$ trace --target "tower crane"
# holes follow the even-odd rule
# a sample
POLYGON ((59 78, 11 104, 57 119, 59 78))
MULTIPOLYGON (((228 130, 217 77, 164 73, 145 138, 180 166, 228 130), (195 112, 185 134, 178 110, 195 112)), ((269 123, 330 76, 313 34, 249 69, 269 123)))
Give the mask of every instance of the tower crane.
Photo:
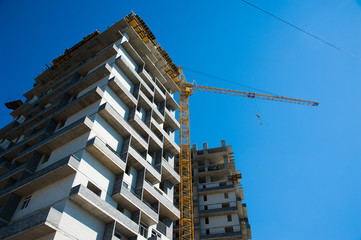
POLYGON ((173 80, 177 85, 179 89, 179 121, 180 125, 179 140, 180 151, 179 156, 179 173, 180 177, 179 192, 179 207, 180 211, 179 230, 179 234, 180 240, 194 240, 193 209, 192 180, 191 158, 190 137, 189 114, 189 98, 193 93, 195 91, 199 91, 237 96, 258 99, 276 101, 297 104, 312 106, 318 106, 318 102, 293 98, 264 94, 241 91, 218 88, 196 85, 189 83, 184 76, 182 68, 175 65, 164 49, 161 48, 159 44, 155 42, 155 37, 144 22, 138 15, 131 13, 126 18, 130 26, 134 29, 145 44, 150 44, 154 46, 167 63, 165 71, 173 80))

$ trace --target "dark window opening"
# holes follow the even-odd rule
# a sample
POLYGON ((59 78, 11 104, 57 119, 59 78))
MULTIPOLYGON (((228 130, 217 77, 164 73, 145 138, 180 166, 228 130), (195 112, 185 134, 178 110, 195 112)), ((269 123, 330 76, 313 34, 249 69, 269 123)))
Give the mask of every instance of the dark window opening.
POLYGON ((207 195, 204 195, 203 197, 204 199, 202 200, 207 201, 207 195))
POLYGON ((229 227, 225 227, 225 231, 226 233, 230 233, 233 232, 233 227, 231 226, 229 227))
POLYGON ((206 229, 206 235, 209 235, 210 233, 209 229, 206 229))
POLYGON ((32 196, 31 195, 27 197, 26 197, 21 208, 22 209, 26 208, 28 206, 32 196))
POLYGON ((224 197, 226 200, 229 196, 228 193, 224 193, 224 197))
POLYGON ((100 196, 101 194, 101 190, 96 186, 92 183, 90 182, 88 182, 87 187, 87 188, 97 195, 100 196))
POLYGON ((230 206, 230 204, 228 203, 222 203, 222 208, 229 208, 230 206))
POLYGON ((227 219, 229 223, 230 222, 232 221, 232 215, 227 215, 227 219))
POLYGON ((205 219, 205 224, 209 224, 209 218, 207 216, 205 219))

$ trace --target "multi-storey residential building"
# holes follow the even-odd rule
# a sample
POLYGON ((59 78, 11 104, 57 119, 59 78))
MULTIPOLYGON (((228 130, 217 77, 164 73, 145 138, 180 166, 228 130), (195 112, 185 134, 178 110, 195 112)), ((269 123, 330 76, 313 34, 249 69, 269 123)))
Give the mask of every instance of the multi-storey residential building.
POLYGON ((35 79, 34 88, 24 94, 27 100, 23 103, 18 101, 6 104, 15 111, 12 111, 13 121, 0 130, 0 239, 82 239, 86 240, 99 239, 172 239, 173 222, 179 219, 180 213, 173 203, 174 186, 179 183, 180 177, 174 169, 174 158, 179 152, 179 147, 174 140, 174 131, 180 127, 175 117, 175 110, 179 107, 172 95, 179 89, 165 70, 171 61, 163 56, 152 40, 147 42, 134 25, 130 25, 128 17, 116 23, 101 34, 97 32, 90 35, 53 61, 53 66, 46 70, 35 79))
MULTIPOLYGON (((233 154, 231 145, 227 147, 223 139, 221 147, 208 149, 207 143, 203 143, 203 150, 197 150, 197 145, 193 145, 192 150, 192 159, 194 218, 194 236, 195 240, 202 239, 251 239, 251 232, 248 220, 246 204, 241 202, 244 200, 243 189, 240 185, 241 173, 235 170, 233 154)), ((178 237, 178 227, 175 225, 175 236, 178 237)), ((176 201, 178 196, 176 192, 175 199, 176 201)))

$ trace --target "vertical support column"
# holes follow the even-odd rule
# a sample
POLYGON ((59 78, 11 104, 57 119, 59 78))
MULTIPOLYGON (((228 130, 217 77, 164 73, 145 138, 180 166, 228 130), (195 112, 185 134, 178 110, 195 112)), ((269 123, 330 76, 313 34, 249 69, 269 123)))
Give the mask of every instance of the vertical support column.
POLYGON ((13 216, 19 203, 20 203, 21 197, 13 193, 11 193, 7 200, 5 204, 1 209, 0 214, 0 227, 6 226, 11 220, 11 219, 13 216))
POLYGON ((111 221, 113 222, 108 223, 105 225, 105 229, 103 235, 103 240, 112 240, 114 235, 116 222, 115 221, 111 221))
POLYGON ((34 173, 39 163, 42 156, 41 154, 36 151, 34 151, 31 156, 29 160, 27 161, 26 166, 24 170, 19 179, 20 180, 22 180, 31 175, 34 173))

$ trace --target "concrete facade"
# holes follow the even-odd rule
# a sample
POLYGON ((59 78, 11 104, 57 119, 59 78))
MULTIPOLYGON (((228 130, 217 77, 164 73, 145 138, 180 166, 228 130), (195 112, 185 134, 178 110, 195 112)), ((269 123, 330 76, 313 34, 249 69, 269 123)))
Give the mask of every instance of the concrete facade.
POLYGON ((39 239, 43 240, 54 239, 114 240, 125 239, 173 239, 173 222, 179 219, 179 210, 173 203, 174 189, 180 179, 174 168, 174 158, 179 152, 179 147, 174 140, 174 131, 180 127, 174 113, 179 107, 172 94, 179 90, 165 70, 167 62, 150 43, 146 44, 124 18, 102 33, 95 36, 73 51, 65 62, 47 69, 35 79, 34 88, 24 94, 27 101, 10 114, 15 118, 12 122, 0 130, 0 239, 39 239))
MULTIPOLYGON (((208 149, 208 145, 204 142, 202 150, 198 150, 196 144, 191 148, 192 158, 193 194, 194 214, 194 240, 205 239, 242 239, 244 240, 251 239, 251 232, 248 220, 246 204, 241 202, 244 200, 243 189, 240 184, 241 173, 235 170, 232 147, 226 145, 223 139, 221 147, 208 149)), ((176 240, 178 236, 178 226, 175 224, 174 233, 176 240)), ((178 193, 175 193, 175 201, 177 201, 178 193)))

